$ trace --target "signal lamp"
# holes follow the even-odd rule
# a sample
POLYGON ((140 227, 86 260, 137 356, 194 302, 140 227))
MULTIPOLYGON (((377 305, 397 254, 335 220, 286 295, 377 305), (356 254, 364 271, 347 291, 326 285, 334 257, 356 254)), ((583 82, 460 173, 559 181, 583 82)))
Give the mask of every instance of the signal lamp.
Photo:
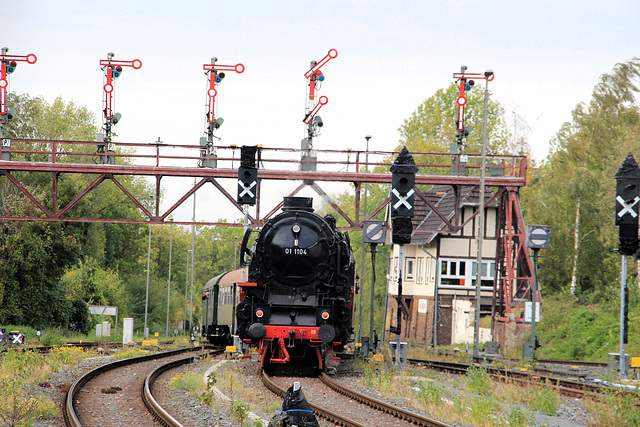
POLYGON ((321 313, 321 316, 323 320, 328 320, 330 316, 329 312, 325 311, 321 313))
POLYGON ((465 86, 465 90, 467 91, 471 89, 475 83, 474 80, 469 80, 465 86))
POLYGON ((264 316, 264 313, 262 309, 258 309, 257 311, 256 309, 256 317, 261 318, 264 316))
POLYGON ((112 122, 113 124, 117 124, 120 120, 122 116, 121 113, 116 113, 112 118, 112 122))
POLYGON ((215 129, 219 129, 223 123, 224 121, 225 120, 221 117, 218 117, 213 123, 213 125, 215 129))

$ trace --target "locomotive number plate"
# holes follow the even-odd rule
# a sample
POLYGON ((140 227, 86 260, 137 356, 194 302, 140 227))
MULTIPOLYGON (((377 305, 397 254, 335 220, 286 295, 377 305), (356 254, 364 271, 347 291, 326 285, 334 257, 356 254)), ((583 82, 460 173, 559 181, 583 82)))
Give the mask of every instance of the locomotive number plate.
POLYGON ((309 255, 308 254, 308 249, 306 248, 284 248, 284 255, 305 256, 309 255))

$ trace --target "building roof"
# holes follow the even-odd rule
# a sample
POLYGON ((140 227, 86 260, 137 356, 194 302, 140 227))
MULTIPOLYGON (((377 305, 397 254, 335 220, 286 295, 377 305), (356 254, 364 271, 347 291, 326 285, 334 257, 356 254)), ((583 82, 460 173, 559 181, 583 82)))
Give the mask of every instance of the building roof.
MULTIPOLYGON (((442 218, 417 194, 414 200, 415 215, 412 221, 413 225, 413 231, 411 240, 412 244, 428 244, 439 234, 444 232, 446 225, 442 218)), ((423 193, 426 199, 434 206, 437 211, 449 221, 454 219, 456 199, 455 194, 455 187, 447 185, 439 185, 431 188, 423 193)), ((479 192, 478 187, 468 186, 462 186, 460 189, 461 200, 460 202, 461 206, 477 206, 479 202, 479 192)), ((485 187, 485 201, 489 200, 494 194, 490 187, 485 187)), ((493 201, 491 205, 496 206, 497 202, 493 201)))

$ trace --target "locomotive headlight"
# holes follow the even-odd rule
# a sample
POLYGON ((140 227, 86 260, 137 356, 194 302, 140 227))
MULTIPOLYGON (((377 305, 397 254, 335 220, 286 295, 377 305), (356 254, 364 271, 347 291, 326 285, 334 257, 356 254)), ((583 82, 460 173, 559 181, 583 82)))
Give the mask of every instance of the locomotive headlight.
POLYGON ((321 314, 322 319, 324 320, 328 320, 330 316, 329 312, 327 311, 323 311, 321 314))
POLYGON ((264 311, 261 309, 257 309, 255 315, 256 313, 256 317, 261 318, 264 316, 264 311))
POLYGON ((297 224, 293 224, 291 229, 294 235, 294 245, 297 246, 299 245, 299 241, 298 239, 301 229, 300 225, 296 223, 297 224))

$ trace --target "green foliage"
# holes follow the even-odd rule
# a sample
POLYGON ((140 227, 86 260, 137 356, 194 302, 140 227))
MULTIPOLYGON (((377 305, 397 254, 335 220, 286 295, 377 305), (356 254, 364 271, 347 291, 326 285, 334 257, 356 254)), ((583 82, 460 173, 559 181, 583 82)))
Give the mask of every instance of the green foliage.
POLYGON ((472 425, 480 427, 486 426, 487 427, 493 426, 497 423, 494 414, 497 408, 497 403, 489 397, 485 396, 475 396, 467 402, 469 406, 468 414, 470 423, 472 425))
POLYGON ((126 302, 126 297, 124 293, 124 287, 118 276, 117 272, 107 269, 103 269, 94 258, 88 257, 84 261, 80 261, 76 266, 66 272, 61 279, 67 290, 67 293, 70 298, 86 302, 91 305, 110 305, 123 306, 126 302))
POLYGON ((27 425, 38 415, 49 416, 51 411, 51 402, 46 399, 38 399, 30 393, 28 387, 44 379, 51 369, 48 365, 42 363, 44 356, 30 351, 24 352, 7 352, 0 356, 0 424, 10 426, 27 425))
POLYGON ((444 396, 444 392, 443 388, 433 381, 424 382, 419 384, 419 390, 417 396, 418 401, 424 405, 437 405, 441 404, 444 396))
POLYGON ((613 212, 615 193, 615 181, 613 177, 628 153, 638 149, 640 145, 640 111, 634 98, 638 91, 637 83, 640 75, 640 60, 635 58, 627 62, 617 64, 611 73, 603 75, 594 89, 590 102, 578 104, 572 113, 572 120, 564 124, 553 139, 551 151, 543 165, 537 171, 531 171, 527 186, 522 192, 522 205, 527 223, 550 225, 552 230, 551 248, 544 255, 539 276, 544 290, 556 292, 570 287, 573 278, 577 294, 585 301, 598 301, 608 298, 609 288, 616 284, 619 274, 619 255, 613 251, 617 246, 618 231, 610 217, 613 212))
POLYGON ((31 425, 34 419, 45 419, 58 417, 57 405, 44 396, 36 397, 31 391, 34 385, 46 379, 50 373, 59 369, 64 366, 74 365, 87 358, 88 354, 81 349, 72 347, 56 347, 46 355, 29 351, 22 352, 14 351, 4 353, 0 357, 0 424, 10 426, 31 425))
POLYGON ((480 367, 470 367, 467 371, 466 375, 468 387, 470 391, 479 395, 484 396, 490 396, 492 392, 493 388, 493 382, 490 376, 484 368, 480 367))
POLYGON ((75 331, 84 334, 88 334, 91 328, 89 308, 86 302, 78 298, 74 298, 76 299, 72 299, 71 306, 71 312, 69 320, 68 326, 71 331, 75 331))
POLYGON ((508 422, 510 427, 525 427, 535 424, 535 418, 532 414, 525 410, 524 410, 517 406, 513 406, 509 414, 508 418, 508 422))
MULTIPOLYGON (((435 94, 425 100, 402 125, 399 130, 401 136, 400 143, 396 149, 398 151, 405 145, 411 152, 430 153, 449 153, 449 145, 455 142, 457 130, 456 118, 458 109, 456 101, 459 93, 459 86, 453 83, 447 89, 438 89, 435 94)), ((467 154, 479 154, 481 150, 484 106, 484 90, 478 87, 467 92, 466 124, 474 129, 465 140, 467 154)), ((505 154, 508 137, 508 133, 502 120, 503 108, 490 97, 489 99, 487 137, 489 154, 505 154)))
POLYGON ((240 427, 245 426, 248 418, 249 410, 250 410, 249 406, 239 401, 235 401, 232 408, 232 413, 233 419, 237 422, 240 427))
MULTIPOLYGON (((56 98, 51 105, 42 97, 31 98, 28 94, 18 95, 14 93, 9 93, 7 103, 16 110, 16 114, 7 126, 7 133, 10 138, 37 139, 46 140, 70 140, 85 141, 94 140, 97 132, 96 117, 85 107, 77 107, 73 101, 67 103, 60 97, 56 98)), ((34 157, 26 159, 36 161, 34 157)))
POLYGON ((637 403, 637 394, 621 393, 615 390, 606 389, 594 397, 588 397, 585 402, 585 407, 594 420, 594 425, 621 426, 627 427, 636 426, 640 426, 640 414, 637 403))
POLYGON ((71 302, 65 298, 65 292, 58 280, 67 265, 77 256, 78 248, 72 236, 65 236, 66 230, 74 229, 63 224, 33 223, 20 223, 15 222, 5 224, 0 234, 0 318, 0 324, 8 323, 26 325, 41 328, 46 327, 67 326, 72 312, 71 302))
POLYGON ((548 415, 555 415, 557 409, 558 403, 558 399, 557 392, 550 388, 545 388, 540 390, 535 390, 530 393, 530 397, 528 401, 530 406, 534 409, 543 412, 548 415))
POLYGON ((169 382, 169 386, 174 389, 183 390, 188 392, 197 397, 199 397, 204 391, 204 385, 200 377, 197 373, 193 372, 183 372, 173 377, 169 382))
MULTIPOLYGON (((608 353, 617 350, 619 343, 619 300, 613 303, 603 302, 599 304, 581 305, 575 303, 573 299, 566 295, 548 296, 544 303, 544 315, 536 331, 542 345, 543 358, 554 358, 570 360, 583 360, 606 361, 608 353)), ((630 291, 629 324, 632 331, 640 324, 640 314, 637 308, 640 298, 638 289, 634 286, 630 291)), ((637 354, 640 350, 640 340, 637 334, 629 333, 629 343, 626 350, 630 354, 637 354)))
POLYGON ((215 372, 216 371, 212 371, 208 374, 207 379, 207 389, 209 389, 215 386, 217 382, 217 376, 215 372))

